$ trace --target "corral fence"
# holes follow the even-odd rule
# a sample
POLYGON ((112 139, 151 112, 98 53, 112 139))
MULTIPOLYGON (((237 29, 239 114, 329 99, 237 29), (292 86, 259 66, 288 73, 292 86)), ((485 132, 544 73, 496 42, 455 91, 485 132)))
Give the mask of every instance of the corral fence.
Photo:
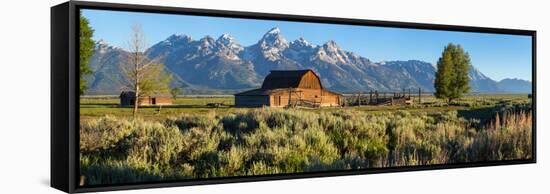
POLYGON ((404 89, 401 91, 381 91, 373 90, 362 92, 347 93, 343 94, 343 98, 342 103, 343 106, 351 106, 374 105, 403 105, 422 104, 422 97, 428 97, 433 96, 433 92, 424 92, 419 88, 417 89, 404 89))

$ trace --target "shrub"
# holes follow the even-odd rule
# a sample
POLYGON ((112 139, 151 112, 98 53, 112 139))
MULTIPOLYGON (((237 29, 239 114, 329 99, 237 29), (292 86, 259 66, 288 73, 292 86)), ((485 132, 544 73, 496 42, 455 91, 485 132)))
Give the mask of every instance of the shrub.
POLYGON ((120 120, 112 116, 107 116, 94 120, 88 120, 80 123, 80 148, 81 152, 96 152, 112 150, 121 153, 126 153, 126 150, 130 141, 129 137, 134 133, 134 129, 131 122, 124 120, 120 120))
POLYGON ((131 165, 141 167, 144 169, 151 170, 158 168, 160 169, 169 167, 177 162, 179 154, 184 148, 184 139, 178 128, 174 126, 165 126, 157 122, 148 123, 150 122, 136 122, 135 126, 136 136, 137 136, 135 142, 129 152, 128 157, 128 161, 131 165))
POLYGON ((522 110, 516 111, 513 110, 502 112, 503 117, 500 117, 501 113, 497 113, 493 122, 489 124, 487 129, 480 132, 475 136, 473 142, 470 146, 469 150, 470 158, 474 161, 490 161, 501 160, 524 159, 532 158, 532 119, 531 112, 527 112, 522 110))
POLYGON ((222 115, 217 115, 213 112, 203 115, 183 115, 161 121, 150 121, 136 120, 132 122, 114 117, 108 116, 81 122, 81 172, 86 178, 86 184, 120 183, 126 181, 142 181, 256 175, 386 167, 518 159, 532 157, 531 143, 531 112, 528 104, 513 103, 500 106, 483 112, 484 115, 495 113, 494 117, 483 119, 460 117, 456 110, 429 114, 403 111, 385 112, 376 114, 348 109, 316 112, 292 109, 273 109, 269 108, 242 110, 238 110, 222 115))
MULTIPOLYGON (((148 171, 144 171, 133 167, 126 162, 121 160, 116 160, 108 158, 103 158, 83 156, 80 158, 81 174, 83 177, 83 184, 86 185, 109 184, 119 184, 128 183, 145 182, 158 181, 170 179, 169 177, 163 177, 157 173, 152 173, 148 171)), ((170 177, 173 179, 176 177, 170 177)))

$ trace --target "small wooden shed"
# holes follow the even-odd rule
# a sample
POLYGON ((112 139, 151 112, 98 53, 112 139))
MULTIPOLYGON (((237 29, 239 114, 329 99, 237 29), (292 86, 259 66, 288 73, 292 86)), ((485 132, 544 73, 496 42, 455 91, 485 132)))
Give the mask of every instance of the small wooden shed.
MULTIPOLYGON (((146 96, 140 97, 138 101, 138 105, 142 106, 147 105, 171 105, 173 100, 172 100, 171 96, 167 95, 154 95, 150 96, 146 96)), ((135 92, 131 91, 122 91, 120 95, 120 105, 123 106, 133 106, 135 102, 135 92)))
POLYGON ((271 71, 269 75, 265 78, 261 88, 251 90, 235 94, 235 107, 260 107, 264 106, 277 107, 287 107, 300 106, 315 107, 336 106, 340 106, 342 96, 340 94, 324 89, 321 83, 319 76, 310 69, 306 70, 277 70, 271 71))

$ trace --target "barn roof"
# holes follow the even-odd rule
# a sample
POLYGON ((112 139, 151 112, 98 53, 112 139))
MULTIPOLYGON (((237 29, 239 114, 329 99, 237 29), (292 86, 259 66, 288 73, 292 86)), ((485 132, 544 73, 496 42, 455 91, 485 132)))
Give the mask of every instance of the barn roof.
POLYGON ((234 95, 249 96, 265 96, 270 95, 274 93, 280 91, 285 90, 287 89, 269 89, 257 88, 259 89, 254 89, 242 92, 236 94, 234 95))
MULTIPOLYGON (((267 89, 257 88, 259 89, 254 89, 234 94, 236 96, 266 96, 279 92, 284 91, 288 91, 288 89, 267 89)), ((325 89, 320 89, 324 92, 332 94, 341 96, 342 94, 335 92, 330 91, 325 89)))
POLYGON ((120 97, 133 97, 135 96, 135 92, 131 91, 122 91, 120 95, 120 97))
MULTIPOLYGON (((235 94, 237 96, 267 96, 280 91, 286 91, 290 88, 294 89, 299 88, 300 83, 302 79, 306 73, 310 72, 314 75, 319 79, 318 75, 314 73, 310 68, 306 70, 272 70, 269 75, 265 78, 261 88, 246 91, 235 94)), ((321 91, 329 93, 336 95, 342 95, 335 92, 330 91, 325 89, 321 85, 321 91)))
POLYGON ((263 83, 261 89, 267 89, 288 88, 298 88, 298 87, 303 76, 310 71, 315 75, 317 76, 312 70, 308 69, 309 70, 272 70, 269 75, 265 78, 263 83))

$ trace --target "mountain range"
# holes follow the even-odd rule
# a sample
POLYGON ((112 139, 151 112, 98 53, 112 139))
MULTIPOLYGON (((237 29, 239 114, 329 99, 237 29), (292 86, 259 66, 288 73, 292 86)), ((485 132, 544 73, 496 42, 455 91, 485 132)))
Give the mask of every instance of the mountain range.
MULTIPOLYGON (((289 70, 312 69, 318 74, 324 87, 337 92, 363 92, 371 90, 386 91, 400 91, 404 88, 420 88, 424 91, 434 91, 433 85, 436 69, 432 64, 418 60, 374 62, 365 57, 341 48, 335 41, 330 40, 321 45, 315 45, 302 38, 292 41, 285 39, 279 28, 273 28, 264 34, 262 38, 254 44, 249 46, 243 46, 233 37, 228 34, 224 34, 217 38, 206 36, 198 40, 194 40, 189 36, 182 34, 175 34, 162 41, 155 44, 145 51, 146 56, 150 59, 165 65, 165 70, 174 76, 170 87, 179 87, 190 93, 202 93, 206 94, 231 93, 261 86, 263 80, 271 70, 289 70)), ((125 77, 120 66, 128 57, 129 53, 121 48, 110 45, 103 41, 98 41, 94 49, 94 53, 89 63, 93 73, 86 77, 89 85, 87 94, 118 94, 124 89, 125 77)), ((470 84, 474 92, 487 93, 531 93, 531 82, 518 79, 505 79, 498 82, 486 76, 475 67, 472 67, 469 74, 471 79, 470 84)))

